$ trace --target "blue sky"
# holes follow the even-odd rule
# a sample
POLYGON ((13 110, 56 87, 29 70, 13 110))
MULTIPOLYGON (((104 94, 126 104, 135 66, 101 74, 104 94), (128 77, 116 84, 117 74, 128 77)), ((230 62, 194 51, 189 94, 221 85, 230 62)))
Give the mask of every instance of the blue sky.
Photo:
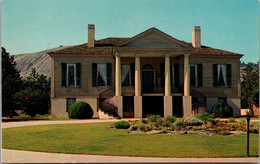
POLYGON ((2 45, 12 55, 26 53, 36 52, 64 45, 75 45, 87 42, 87 24, 95 24, 95 39, 100 39, 108 37, 131 37, 152 27, 155 27, 168 34, 180 40, 191 42, 192 26, 201 26, 202 44, 211 47, 244 54, 244 56, 240 61, 251 62, 256 62, 259 58, 259 4, 258 0, 128 0, 29 0, 2 0, 2 23, 1 21, 2 45))

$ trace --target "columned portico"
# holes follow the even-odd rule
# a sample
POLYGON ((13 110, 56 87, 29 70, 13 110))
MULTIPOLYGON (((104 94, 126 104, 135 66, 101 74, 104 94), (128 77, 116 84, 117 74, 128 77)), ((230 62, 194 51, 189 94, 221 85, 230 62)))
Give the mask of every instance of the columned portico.
POLYGON ((123 101, 122 92, 121 75, 121 61, 120 56, 117 52, 115 55, 116 62, 115 77, 115 104, 118 108, 118 115, 121 117, 123 117, 123 101))
POLYGON ((167 115, 172 115, 172 100, 171 91, 170 74, 170 56, 169 54, 165 54, 165 88, 164 105, 164 117, 169 116, 167 115))
POLYGON ((190 79, 189 62, 189 54, 184 54, 184 88, 183 105, 183 116, 189 116, 187 115, 191 114, 192 110, 192 99, 190 95, 190 79))
POLYGON ((134 105, 134 117, 137 118, 142 118, 142 104, 141 87, 141 78, 140 74, 141 76, 140 70, 141 72, 140 67, 140 58, 139 54, 135 54, 135 88, 134 105))

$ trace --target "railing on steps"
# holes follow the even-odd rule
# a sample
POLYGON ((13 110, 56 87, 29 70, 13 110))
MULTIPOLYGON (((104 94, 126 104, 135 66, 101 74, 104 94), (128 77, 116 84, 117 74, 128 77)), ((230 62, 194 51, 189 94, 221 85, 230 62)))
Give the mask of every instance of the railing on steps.
POLYGON ((118 109, 115 105, 115 103, 110 99, 114 99, 115 87, 112 87, 104 91, 99 94, 98 102, 98 106, 100 110, 101 110, 105 113, 109 115, 111 115, 116 118, 120 118, 120 116, 118 114, 118 109))

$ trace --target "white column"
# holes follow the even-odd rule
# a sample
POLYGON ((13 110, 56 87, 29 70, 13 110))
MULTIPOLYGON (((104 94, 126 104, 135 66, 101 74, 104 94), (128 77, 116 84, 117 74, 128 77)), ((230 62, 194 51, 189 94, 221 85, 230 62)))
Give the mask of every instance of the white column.
POLYGON ((169 54, 165 54, 165 96, 169 96, 171 95, 171 91, 170 76, 170 58, 169 54))
POLYGON ((135 96, 141 96, 141 84, 140 69, 140 58, 138 54, 136 54, 135 57, 135 96))
POLYGON ((189 54, 184 54, 184 96, 190 96, 190 78, 189 63, 189 54))
POLYGON ((115 78, 116 81, 115 86, 115 96, 121 96, 121 87, 122 89, 121 82, 121 62, 120 55, 117 53, 115 54, 116 58, 116 63, 115 78))
POLYGON ((141 84, 140 67, 140 58, 139 54, 136 54, 135 57, 135 88, 134 105, 134 117, 137 118, 142 118, 142 103, 141 88, 141 84))
POLYGON ((191 114, 192 114, 192 97, 190 95, 190 79, 189 62, 189 54, 184 54, 184 88, 183 105, 183 116, 187 116, 191 114))

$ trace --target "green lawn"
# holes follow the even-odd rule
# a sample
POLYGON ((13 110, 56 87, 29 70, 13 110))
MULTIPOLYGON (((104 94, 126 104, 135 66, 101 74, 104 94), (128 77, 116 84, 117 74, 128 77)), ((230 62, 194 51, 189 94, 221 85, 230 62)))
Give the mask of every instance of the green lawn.
MULTIPOLYGON (((217 135, 215 136, 208 136, 196 134, 177 135, 163 134, 156 134, 152 135, 146 134, 128 134, 129 130, 108 129, 109 123, 94 123, 90 124, 72 124, 52 125, 32 126, 12 128, 2 129, 2 148, 25 150, 52 152, 62 153, 85 154, 110 155, 129 156, 140 156, 163 157, 246 157, 246 135, 226 136, 217 135)), ((258 156, 259 152, 259 134, 250 134, 250 156, 258 156)))

